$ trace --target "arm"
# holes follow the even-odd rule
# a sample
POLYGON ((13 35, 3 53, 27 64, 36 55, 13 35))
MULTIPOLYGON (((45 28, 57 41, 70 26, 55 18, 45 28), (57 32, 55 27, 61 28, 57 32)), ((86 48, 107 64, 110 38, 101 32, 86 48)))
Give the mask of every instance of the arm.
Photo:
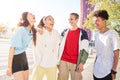
POLYGON ((114 60, 112 69, 115 71, 116 71, 118 63, 119 57, 119 49, 118 49, 114 51, 114 60))
POLYGON ((118 65, 119 57, 120 43, 119 36, 117 32, 113 31, 112 36, 113 50, 114 55, 113 58, 113 64, 111 72, 112 74, 112 78, 115 79, 117 71, 116 70, 118 65), (113 37, 114 37, 114 38, 113 39, 113 37))
POLYGON ((82 72, 84 68, 84 65, 86 62, 88 57, 88 52, 85 49, 82 49, 82 50, 81 49, 79 55, 78 55, 78 60, 77 60, 76 68, 78 70, 78 72, 82 72), (77 65, 79 66, 77 67, 77 65), (78 64, 79 64, 79 65, 78 64))
POLYGON ((8 67, 7 74, 8 76, 12 76, 12 64, 14 52, 14 47, 11 47, 9 52, 8 61, 8 67))
POLYGON ((38 32, 42 35, 44 32, 42 27, 38 27, 36 28, 37 32, 38 32))
POLYGON ((118 49, 114 51, 114 57, 113 66, 111 72, 112 72, 112 76, 113 80, 116 78, 116 72, 118 71, 116 71, 119 59, 119 49, 118 49), (115 73, 114 74, 114 72, 115 72, 115 73))
POLYGON ((81 34, 80 41, 81 39, 80 44, 80 53, 81 51, 81 50, 85 50, 86 54, 87 53, 86 57, 85 56, 80 59, 84 61, 82 62, 80 62, 78 66, 76 68, 78 72, 82 72, 84 69, 84 65, 86 61, 88 57, 88 49, 89 51, 88 45, 89 47, 88 35, 86 31, 82 29, 81 30, 81 34), (86 59, 84 60, 85 57, 86 59))
POLYGON ((116 71, 118 63, 119 57, 120 44, 119 34, 118 36, 117 32, 113 32, 112 34, 112 38, 113 48, 114 55, 113 60, 113 65, 112 69, 115 71, 116 71), (113 37, 114 37, 114 38, 113 39, 113 37))

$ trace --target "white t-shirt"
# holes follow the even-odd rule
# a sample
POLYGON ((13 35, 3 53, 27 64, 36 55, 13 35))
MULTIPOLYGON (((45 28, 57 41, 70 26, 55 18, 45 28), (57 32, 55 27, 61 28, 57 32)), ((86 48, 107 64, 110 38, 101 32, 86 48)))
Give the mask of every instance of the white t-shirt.
POLYGON ((45 29, 42 30, 44 31, 42 35, 40 35, 39 31, 36 35, 36 39, 37 37, 36 42, 36 46, 34 50, 36 51, 34 53, 35 57, 34 59, 36 64, 46 68, 53 67, 57 65, 58 55, 58 51, 60 40, 60 35, 56 30, 52 30, 52 32, 49 32, 45 29))
POLYGON ((116 31, 112 30, 108 30, 107 32, 103 33, 97 32, 95 36, 95 41, 96 53, 96 57, 97 57, 94 65, 93 74, 96 76, 94 77, 101 78, 102 78, 106 76, 110 73, 113 66, 113 61, 114 55, 113 51, 117 49, 120 49, 120 43, 119 36, 116 31))

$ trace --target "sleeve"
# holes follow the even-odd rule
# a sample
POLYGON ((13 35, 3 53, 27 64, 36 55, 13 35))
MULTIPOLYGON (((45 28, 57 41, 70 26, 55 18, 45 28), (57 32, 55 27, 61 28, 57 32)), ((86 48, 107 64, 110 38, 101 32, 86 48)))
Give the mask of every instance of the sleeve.
POLYGON ((82 34, 81 37, 81 42, 80 47, 81 49, 80 50, 84 49, 85 50, 88 52, 89 51, 89 47, 87 46, 89 46, 88 35, 86 31, 81 29, 82 32, 80 33, 82 34))
POLYGON ((40 53, 40 49, 39 49, 41 45, 40 45, 39 41, 40 41, 38 36, 39 34, 39 32, 36 33, 36 39, 37 37, 36 42, 36 46, 34 46, 34 55, 33 60, 34 58, 34 64, 38 64, 41 59, 40 53))
POLYGON ((57 43, 58 47, 58 51, 57 60, 57 65, 59 65, 59 55, 60 57, 59 53, 60 45, 62 38, 62 37, 58 31, 56 29, 56 33, 55 33, 57 36, 58 45, 57 43))
POLYGON ((22 28, 21 28, 19 29, 18 29, 14 35, 11 40, 10 46, 13 47, 22 47, 22 37, 24 33, 23 32, 22 28))
POLYGON ((82 29, 81 28, 82 33, 81 38, 81 40, 85 39, 88 40, 88 35, 86 31, 82 29))
POLYGON ((65 33, 68 29, 64 29, 61 34, 62 37, 64 37, 65 33))
POLYGON ((60 43, 62 39, 62 38, 58 31, 57 30, 58 41, 60 46, 60 43))
POLYGON ((120 49, 120 38, 117 32, 115 31, 113 32, 111 37, 112 37, 113 49, 114 50, 120 49))

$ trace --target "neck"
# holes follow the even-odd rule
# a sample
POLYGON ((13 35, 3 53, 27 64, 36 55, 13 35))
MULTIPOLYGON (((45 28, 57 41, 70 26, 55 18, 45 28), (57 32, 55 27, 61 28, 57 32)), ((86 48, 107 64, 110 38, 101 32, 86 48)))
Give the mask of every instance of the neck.
POLYGON ((47 28, 45 29, 49 32, 51 32, 53 30, 50 28, 45 27, 47 28))
POLYGON ((76 24, 75 26, 73 26, 69 29, 73 30, 76 30, 78 27, 76 24))
POLYGON ((28 25, 27 29, 29 30, 27 31, 30 31, 32 27, 31 25, 28 25))
POLYGON ((104 27, 100 30, 100 33, 103 33, 109 30, 109 28, 107 28, 106 26, 104 27))

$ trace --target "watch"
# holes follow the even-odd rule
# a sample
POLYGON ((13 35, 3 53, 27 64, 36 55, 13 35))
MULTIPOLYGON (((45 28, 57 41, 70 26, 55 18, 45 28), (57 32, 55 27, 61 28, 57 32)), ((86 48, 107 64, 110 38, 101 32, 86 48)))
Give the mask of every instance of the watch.
POLYGON ((114 71, 112 68, 111 72, 112 74, 116 74, 117 72, 118 71, 114 71))

